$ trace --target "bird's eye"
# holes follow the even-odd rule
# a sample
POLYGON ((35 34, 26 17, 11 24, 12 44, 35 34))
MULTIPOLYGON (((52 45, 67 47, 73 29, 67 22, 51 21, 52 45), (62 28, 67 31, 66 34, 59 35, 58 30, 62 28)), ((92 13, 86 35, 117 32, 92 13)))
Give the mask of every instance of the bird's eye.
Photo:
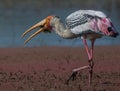
POLYGON ((55 16, 57 18, 61 18, 59 16, 55 16))

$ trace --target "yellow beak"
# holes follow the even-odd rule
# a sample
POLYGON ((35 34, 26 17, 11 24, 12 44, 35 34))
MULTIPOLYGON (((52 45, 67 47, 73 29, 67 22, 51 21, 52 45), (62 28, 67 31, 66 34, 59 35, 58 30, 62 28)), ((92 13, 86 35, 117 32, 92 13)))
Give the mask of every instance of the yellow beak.
POLYGON ((50 16, 46 18, 38 23, 34 25, 23 33, 21 37, 23 38, 27 33, 37 28, 41 28, 38 30, 29 37, 27 39, 24 43, 24 44, 28 43, 29 39, 30 40, 35 36, 45 30, 48 29, 49 26, 48 26, 50 22, 50 16))

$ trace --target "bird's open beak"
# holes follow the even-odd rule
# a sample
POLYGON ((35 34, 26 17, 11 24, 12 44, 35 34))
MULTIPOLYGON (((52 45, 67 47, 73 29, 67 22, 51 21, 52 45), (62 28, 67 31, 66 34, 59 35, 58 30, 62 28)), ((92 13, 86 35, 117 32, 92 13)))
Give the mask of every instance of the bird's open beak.
POLYGON ((23 38, 26 34, 33 30, 37 28, 41 28, 38 30, 29 37, 27 39, 24 43, 26 43, 24 44, 28 43, 29 39, 30 40, 35 36, 43 31, 50 30, 51 30, 50 21, 52 17, 53 16, 48 16, 48 17, 44 19, 38 23, 34 25, 23 33, 21 37, 23 38))

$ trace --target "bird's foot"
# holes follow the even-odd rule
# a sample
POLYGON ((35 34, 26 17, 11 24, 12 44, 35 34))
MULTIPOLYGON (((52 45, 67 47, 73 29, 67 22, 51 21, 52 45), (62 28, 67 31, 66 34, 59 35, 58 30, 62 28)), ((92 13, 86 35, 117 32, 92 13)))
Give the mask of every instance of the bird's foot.
POLYGON ((79 68, 73 69, 73 70, 72 74, 71 74, 66 82, 66 84, 69 84, 69 81, 72 80, 72 81, 76 79, 76 76, 79 70, 80 71, 86 69, 90 68, 89 67, 89 65, 85 66, 79 68))
POLYGON ((71 75, 69 77, 66 82, 66 84, 69 84, 69 81, 72 80, 72 81, 76 79, 76 76, 78 72, 77 71, 73 71, 71 75))

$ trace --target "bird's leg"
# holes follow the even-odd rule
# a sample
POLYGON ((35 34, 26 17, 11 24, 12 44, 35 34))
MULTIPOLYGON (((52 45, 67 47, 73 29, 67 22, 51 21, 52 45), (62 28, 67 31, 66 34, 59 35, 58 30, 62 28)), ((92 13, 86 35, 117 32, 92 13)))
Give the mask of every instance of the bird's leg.
POLYGON ((88 60, 89 65, 85 66, 79 68, 73 69, 72 73, 69 77, 66 83, 68 84, 71 79, 74 80, 76 79, 76 76, 79 70, 80 71, 86 69, 90 69, 89 72, 89 85, 91 85, 92 76, 94 63, 93 62, 92 57, 93 59, 93 55, 94 41, 96 40, 91 40, 91 48, 88 47, 86 39, 83 39, 83 42, 85 46, 86 51, 88 55, 89 61, 88 60))
POLYGON ((89 72, 89 86, 91 86, 92 78, 93 74, 93 70, 94 62, 91 60, 87 61, 89 62, 89 69, 90 67, 89 72))
POLYGON ((95 39, 91 39, 91 48, 88 47, 86 39, 83 39, 83 42, 85 46, 86 51, 88 55, 89 60, 88 61, 90 70, 89 68, 89 86, 91 86, 92 77, 93 71, 93 69, 94 63, 92 59, 93 59, 93 52, 95 39))
POLYGON ((93 59, 93 52, 95 39, 92 39, 91 42, 91 48, 90 53, 91 51, 90 55, 91 55, 88 62, 89 62, 89 68, 90 66, 89 75, 89 86, 91 86, 92 77, 93 73, 93 69, 94 63, 92 59, 93 59))
POLYGON ((90 68, 89 67, 89 65, 85 66, 79 68, 73 69, 72 73, 71 74, 67 80, 66 83, 69 84, 69 81, 72 80, 72 81, 76 79, 76 74, 77 76, 78 71, 86 69, 90 68))

